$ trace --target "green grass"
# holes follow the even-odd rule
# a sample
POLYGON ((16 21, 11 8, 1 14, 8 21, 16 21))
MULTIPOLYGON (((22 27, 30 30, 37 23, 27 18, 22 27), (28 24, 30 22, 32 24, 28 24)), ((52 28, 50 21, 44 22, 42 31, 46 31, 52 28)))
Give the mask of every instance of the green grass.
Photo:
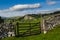
POLYGON ((3 40, 60 40, 60 26, 57 27, 51 30, 46 34, 44 34, 42 33, 38 35, 34 35, 25 37, 10 37, 2 39, 3 40))

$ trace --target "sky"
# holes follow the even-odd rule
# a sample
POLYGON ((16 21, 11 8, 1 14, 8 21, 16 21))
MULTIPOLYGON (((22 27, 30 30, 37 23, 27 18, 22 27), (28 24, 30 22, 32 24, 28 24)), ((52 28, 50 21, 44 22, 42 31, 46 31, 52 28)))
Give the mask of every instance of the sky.
POLYGON ((55 10, 60 10, 60 0, 0 0, 0 16, 5 17, 9 17, 18 16, 22 16, 28 14, 35 14, 40 13, 53 12, 51 10, 57 11, 55 10))

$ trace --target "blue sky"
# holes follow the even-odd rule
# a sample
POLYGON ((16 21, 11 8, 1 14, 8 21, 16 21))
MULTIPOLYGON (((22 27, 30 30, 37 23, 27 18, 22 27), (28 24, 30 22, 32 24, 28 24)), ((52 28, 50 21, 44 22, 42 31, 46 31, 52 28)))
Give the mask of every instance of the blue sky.
MULTIPOLYGON (((60 9, 60 0, 0 0, 0 16, 4 16, 4 17, 19 16, 30 13, 35 12, 36 10, 54 10, 58 8, 60 9), (27 8, 24 8, 27 6, 24 7, 21 9, 21 7, 20 7, 21 5, 28 5, 29 6, 29 5, 33 5, 36 4, 37 5, 38 4, 39 7, 36 8, 33 8, 33 7, 30 8, 30 7, 27 8), (17 8, 15 9, 15 7, 19 6, 19 8, 18 8, 19 10, 17 11, 17 8), (13 10, 12 12, 11 10, 13 10), (10 9, 11 8, 11 10, 10 9), (12 8, 14 8, 12 9, 12 8), (21 10, 23 10, 21 11, 21 10), (19 9, 20 8, 20 9, 19 9), (13 9, 14 9, 14 10, 13 9), (7 11, 6 10, 7 10, 7 11), (8 10, 9 10, 9 11, 8 10), (13 14, 13 15, 12 15, 13 14)), ((37 13, 37 12, 36 12, 37 13)))
POLYGON ((14 5, 21 4, 32 4, 36 3, 45 2, 45 0, 0 0, 0 9, 5 9, 10 7, 14 5))

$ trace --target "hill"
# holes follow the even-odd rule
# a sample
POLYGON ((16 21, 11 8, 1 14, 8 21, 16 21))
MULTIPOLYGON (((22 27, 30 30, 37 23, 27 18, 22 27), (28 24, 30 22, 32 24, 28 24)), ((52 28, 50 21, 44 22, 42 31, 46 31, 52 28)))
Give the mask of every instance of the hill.
MULTIPOLYGON (((44 20, 47 21, 47 23, 49 23, 49 24, 53 24, 53 25, 51 25, 51 27, 50 26, 47 26, 47 29, 48 27, 52 28, 54 24, 53 23, 55 23, 55 21, 54 20, 56 20, 56 23, 59 20, 58 24, 60 21, 59 19, 60 17, 59 17, 60 15, 56 16, 55 15, 60 14, 60 12, 55 12, 50 14, 43 14, 41 15, 41 14, 29 14, 22 17, 11 17, 11 18, 6 18, 6 19, 4 19, 4 22, 2 22, 2 24, 3 26, 0 27, 3 27, 4 29, 1 30, 4 30, 4 32, 6 32, 5 30, 6 30, 7 27, 6 26, 11 27, 11 29, 9 28, 7 29, 8 31, 9 29, 11 30, 12 29, 12 30, 15 30, 14 28, 16 27, 18 27, 17 25, 17 23, 36 23, 39 22, 39 23, 43 23, 41 22, 43 20, 41 19, 42 16, 44 19, 49 19, 49 20, 44 20), (11 25, 14 25, 11 27, 11 25), (50 23, 51 21, 52 23, 50 23), (58 19, 57 18, 58 18, 58 19), (50 20, 51 19, 51 20, 50 20), (57 19, 57 20, 56 19, 57 19), (49 22, 48 21, 49 21, 49 22)), ((58 40, 60 38, 59 36, 60 34, 59 30, 60 30, 60 28, 59 28, 60 26, 56 26, 56 28, 53 29, 53 30, 50 30, 50 31, 49 30, 47 34, 40 33, 39 35, 35 35, 33 36, 33 35, 32 36, 27 36, 27 37, 19 37, 17 38, 17 37, 9 37, 9 38, 5 38, 1 40, 52 40, 52 39, 55 40, 55 39, 58 40), (57 37, 56 37, 57 36, 57 37)), ((22 27, 23 26, 26 29, 26 27, 23 26, 23 24, 22 24, 22 26, 19 26, 19 27, 22 27)), ((23 31, 24 34, 25 30, 22 30, 22 31, 20 30, 22 32, 23 31)), ((26 24, 24 24, 25 26, 26 24)), ((29 27, 30 25, 28 25, 29 27)), ((9 32, 7 31, 7 33, 9 32)), ((3 37, 5 37, 4 35, 3 37)), ((18 24, 21 25, 21 24, 18 24)), ((35 28, 35 29, 37 29, 35 28)), ((3 33, 3 31, 2 32, 3 33)), ((40 25, 39 25, 40 26, 40 25)), ((5 34, 4 34, 5 35, 5 34)), ((7 36, 8 36, 8 35, 7 36)))

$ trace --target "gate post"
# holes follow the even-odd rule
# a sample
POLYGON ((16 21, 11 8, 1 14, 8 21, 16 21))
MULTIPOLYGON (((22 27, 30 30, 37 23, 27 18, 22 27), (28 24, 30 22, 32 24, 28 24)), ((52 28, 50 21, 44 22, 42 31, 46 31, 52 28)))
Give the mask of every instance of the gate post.
POLYGON ((45 25, 45 20, 43 18, 42 21, 43 33, 46 34, 47 33, 45 25))
POLYGON ((17 25, 15 29, 16 33, 16 36, 19 37, 19 23, 17 21, 16 25, 17 25))

